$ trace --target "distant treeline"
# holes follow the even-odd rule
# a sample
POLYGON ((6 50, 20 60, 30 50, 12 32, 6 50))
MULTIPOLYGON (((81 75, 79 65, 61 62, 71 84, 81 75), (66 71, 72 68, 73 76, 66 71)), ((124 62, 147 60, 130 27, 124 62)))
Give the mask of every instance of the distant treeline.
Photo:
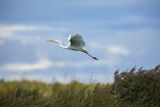
POLYGON ((144 70, 143 68, 139 68, 137 71, 135 66, 131 69, 126 71, 121 72, 119 70, 115 71, 114 79, 115 77, 115 79, 113 84, 109 84, 95 83, 87 84, 81 83, 77 81, 72 81, 72 82, 68 84, 56 83, 48 84, 36 81, 23 80, 19 81, 6 81, 2 79, 0 81, 0 107, 160 107, 160 64, 152 69, 148 70, 144 70))

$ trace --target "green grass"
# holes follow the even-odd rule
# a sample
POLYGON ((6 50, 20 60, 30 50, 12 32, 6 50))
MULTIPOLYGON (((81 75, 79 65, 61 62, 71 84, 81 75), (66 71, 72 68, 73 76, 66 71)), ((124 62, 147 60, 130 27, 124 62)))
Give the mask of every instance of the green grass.
POLYGON ((159 69, 155 68, 150 70, 147 73, 142 70, 140 70, 135 73, 124 72, 118 75, 115 75, 115 80, 113 84, 107 84, 97 83, 87 84, 81 83, 77 81, 72 81, 72 82, 68 84, 56 83, 48 84, 36 81, 23 80, 19 81, 8 81, 0 80, 0 106, 3 107, 160 107, 160 80, 159 69), (125 79, 120 79, 123 77, 125 79))

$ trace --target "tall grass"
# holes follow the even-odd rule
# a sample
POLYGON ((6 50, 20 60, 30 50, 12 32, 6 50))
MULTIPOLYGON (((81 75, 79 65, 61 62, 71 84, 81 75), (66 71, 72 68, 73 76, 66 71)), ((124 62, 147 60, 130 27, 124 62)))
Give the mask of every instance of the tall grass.
POLYGON ((72 82, 68 84, 56 83, 48 84, 36 81, 20 80, 22 81, 8 81, 0 80, 0 107, 160 107, 160 66, 156 66, 156 67, 150 70, 146 70, 140 69, 136 71, 132 69, 128 72, 124 72, 118 73, 118 70, 115 74, 115 79, 113 84, 107 84, 97 83, 87 84, 81 83, 77 81, 72 81, 72 82))

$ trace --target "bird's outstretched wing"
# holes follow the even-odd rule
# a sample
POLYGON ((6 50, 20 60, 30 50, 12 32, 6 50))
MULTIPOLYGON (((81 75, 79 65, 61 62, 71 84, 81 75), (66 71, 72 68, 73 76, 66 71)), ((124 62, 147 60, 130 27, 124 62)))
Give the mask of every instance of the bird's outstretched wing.
POLYGON ((76 47, 84 47, 85 45, 85 43, 82 37, 80 36, 82 35, 77 34, 69 37, 70 45, 76 47))

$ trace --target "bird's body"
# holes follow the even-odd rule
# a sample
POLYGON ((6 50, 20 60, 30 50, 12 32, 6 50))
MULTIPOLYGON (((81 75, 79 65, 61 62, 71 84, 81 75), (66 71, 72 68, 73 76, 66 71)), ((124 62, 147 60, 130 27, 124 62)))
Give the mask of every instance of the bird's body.
POLYGON ((85 52, 86 50, 80 47, 76 47, 70 46, 66 48, 72 50, 77 51, 81 51, 85 52))
POLYGON ((53 42, 58 43, 61 48, 72 50, 76 51, 80 51, 85 53, 91 57, 96 60, 99 60, 95 57, 94 57, 87 52, 88 51, 84 49, 85 43, 82 37, 78 34, 74 35, 70 35, 68 39, 70 42, 69 41, 68 45, 63 45, 61 41, 57 40, 48 40, 48 42, 53 42))

